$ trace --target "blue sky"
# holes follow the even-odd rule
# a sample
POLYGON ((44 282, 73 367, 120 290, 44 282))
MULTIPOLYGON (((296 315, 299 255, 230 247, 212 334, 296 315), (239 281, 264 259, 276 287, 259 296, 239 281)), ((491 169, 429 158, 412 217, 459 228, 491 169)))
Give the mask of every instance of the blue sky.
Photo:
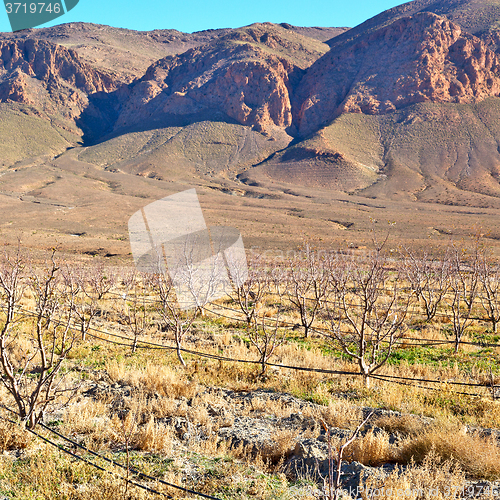
MULTIPOLYGON (((238 27, 257 22, 286 22, 300 26, 354 26, 382 11, 405 2, 389 0, 316 0, 312 2, 293 0, 258 0, 248 1, 220 0, 216 2, 208 2, 200 0, 184 0, 180 1, 156 0, 143 1, 125 0, 81 0, 71 12, 43 26, 49 26, 62 23, 82 21, 140 30, 165 29, 175 29, 186 32, 225 27, 238 27)), ((7 15, 4 10, 0 18, 0 31, 11 31, 7 15)), ((8 0, 15 2, 25 2, 29 4, 31 0, 8 0)))

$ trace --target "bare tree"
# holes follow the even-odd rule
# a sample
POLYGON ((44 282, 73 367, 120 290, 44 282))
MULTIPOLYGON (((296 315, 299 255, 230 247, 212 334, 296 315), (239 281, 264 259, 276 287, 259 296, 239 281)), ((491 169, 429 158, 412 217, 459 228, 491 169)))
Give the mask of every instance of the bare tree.
MULTIPOLYGON (((163 245, 164 255, 158 254, 155 266, 156 270, 154 285, 159 297, 158 307, 162 321, 167 328, 173 329, 177 355, 182 365, 186 366, 182 353, 182 343, 186 334, 191 328, 198 312, 203 314, 205 306, 210 302, 226 296, 231 283, 231 279, 226 268, 228 264, 224 249, 224 236, 221 231, 218 241, 212 242, 217 245, 215 253, 212 249, 208 231, 199 231, 171 241, 163 245)), ((238 262, 231 262, 233 271, 238 271, 238 262)))
POLYGON ((402 337, 405 329, 405 321, 412 299, 411 295, 400 290, 400 279, 398 275, 391 277, 387 268, 387 259, 382 253, 382 249, 378 248, 363 262, 354 258, 346 258, 338 267, 333 284, 332 296, 334 300, 328 302, 328 312, 330 320, 330 338, 337 343, 346 354, 357 362, 363 377, 365 386, 369 386, 370 376, 384 365, 393 351, 397 340, 402 337))
POLYGON ((265 317, 266 316, 257 314, 254 316, 252 325, 248 329, 248 336, 251 343, 257 350, 259 355, 259 362, 261 366, 261 376, 265 375, 268 360, 275 354, 277 348, 284 344, 286 340, 286 331, 282 328, 280 328, 279 321, 280 312, 278 311, 275 317, 272 325, 266 324, 265 317))
POLYGON ((203 231, 182 238, 180 242, 171 245, 167 251, 169 257, 167 261, 168 273, 175 288, 178 302, 182 309, 196 308, 203 316, 205 306, 210 302, 226 295, 231 282, 227 273, 223 252, 219 251, 212 253, 208 232, 203 231))
POLYGON ((450 291, 448 301, 452 316, 453 331, 455 339, 455 344, 454 349, 457 354, 464 334, 473 322, 472 313, 475 302, 477 298, 479 284, 480 270, 480 253, 479 242, 477 239, 474 248, 471 253, 464 248, 454 247, 452 258, 452 264, 450 278, 450 291))
POLYGON ((0 335, 0 353, 2 365, 2 382, 13 397, 18 407, 21 418, 25 420, 30 411, 26 407, 26 403, 21 392, 21 385, 25 369, 19 375, 19 365, 18 360, 12 360, 12 353, 16 345, 17 332, 14 328, 21 319, 19 307, 26 285, 26 279, 25 272, 26 262, 19 249, 15 255, 4 255, 0 270, 0 288, 2 307, 0 311, 3 317, 3 323, 0 335))
POLYGON ((238 306, 244 315, 248 326, 251 325, 255 317, 255 314, 260 301, 263 297, 268 289, 268 284, 260 265, 260 261, 257 259, 253 259, 248 268, 248 275, 246 280, 239 286, 234 287, 233 291, 229 291, 229 296, 238 306))
POLYGON ((290 284, 287 291, 287 298, 299 313, 301 324, 304 330, 304 337, 308 337, 310 329, 316 318, 317 314, 321 308, 323 300, 327 297, 329 278, 329 274, 325 262, 320 253, 312 250, 307 246, 303 255, 299 252, 299 257, 289 261, 290 274, 290 284))
POLYGON ((281 304, 284 304, 286 298, 288 293, 288 289, 290 285, 290 268, 283 262, 271 262, 271 266, 267 274, 268 276, 267 280, 269 288, 269 292, 277 295, 281 304))
POLYGON ((491 324, 493 333, 497 333, 500 320, 500 263, 492 261, 484 251, 481 256, 479 271, 479 278, 481 285, 481 289, 479 295, 479 300, 486 314, 488 320, 491 324))
POLYGON ((184 311, 180 307, 177 301, 175 290, 172 280, 164 274, 156 274, 154 277, 154 288, 158 295, 159 299, 156 303, 158 311, 164 326, 168 329, 173 330, 177 356, 183 367, 187 366, 182 354, 182 345, 186 334, 190 330, 197 315, 198 309, 193 309, 184 311))
POLYGON ((111 290, 115 283, 115 277, 110 269, 105 269, 102 262, 97 262, 84 267, 71 270, 71 274, 73 275, 79 290, 79 297, 75 304, 75 319, 81 331, 82 340, 86 340, 86 335, 95 319, 101 311, 101 302, 105 296, 111 290))
POLYGON ((426 251, 420 254, 414 252, 409 249, 405 249, 401 264, 402 264, 402 275, 409 283, 412 290, 423 306, 427 321, 431 321, 435 316, 445 296, 449 289, 449 281, 451 269, 451 264, 448 249, 443 256, 436 258, 426 251))
POLYGON ((14 400, 21 420, 25 421, 27 427, 32 428, 42 419, 45 411, 62 393, 68 391, 62 385, 64 378, 61 374, 61 369, 75 343, 75 335, 71 328, 74 310, 74 295, 66 280, 62 279, 53 252, 47 266, 41 269, 26 269, 26 262, 19 252, 14 256, 5 256, 0 271, 0 296, 5 308, 3 312, 4 320, 0 336, 0 354, 3 374, 1 381, 14 400), (24 291, 29 292, 35 306, 34 318, 27 317, 20 308, 20 301, 24 291))
POLYGON ((122 309, 121 307, 122 316, 133 336, 132 353, 136 351, 139 337, 145 333, 151 324, 151 315, 148 309, 151 284, 151 280, 149 276, 134 269, 126 275, 123 281, 125 289, 122 299, 122 309))

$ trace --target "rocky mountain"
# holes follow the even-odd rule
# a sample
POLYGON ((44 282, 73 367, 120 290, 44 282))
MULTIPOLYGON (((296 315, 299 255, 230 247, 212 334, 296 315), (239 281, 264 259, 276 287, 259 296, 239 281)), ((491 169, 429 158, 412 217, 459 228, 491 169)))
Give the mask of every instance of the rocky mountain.
MULTIPOLYGON (((113 79, 118 82, 125 82, 129 83, 136 78, 142 77, 148 66, 157 60, 168 55, 183 53, 189 49, 209 42, 231 29, 209 30, 190 34, 171 29, 143 32, 89 23, 67 23, 54 27, 22 30, 18 32, 1 34, 1 39, 18 40, 43 40, 75 50, 83 61, 94 67, 113 74, 113 79)), ((335 36, 335 32, 327 31, 325 35, 325 40, 328 35, 335 36)))
POLYGON ((77 53, 70 49, 43 40, 29 39, 27 40, 8 40, 0 41, 1 64, 0 68, 2 83, 1 99, 18 102, 34 104, 36 96, 32 96, 26 78, 36 79, 50 95, 53 102, 59 101, 64 108, 71 108, 71 95, 69 89, 82 92, 88 95, 100 92, 111 92, 118 88, 111 75, 102 72, 81 61, 77 53), (67 99, 59 93, 65 85, 68 90, 67 99))
POLYGON ((242 125, 250 126, 260 132, 287 130, 292 124, 292 95, 306 68, 327 51, 328 47, 319 41, 299 35, 293 30, 270 24, 263 24, 235 30, 221 36, 211 43, 191 49, 180 55, 164 57, 150 66, 143 77, 133 84, 130 98, 124 106, 116 126, 122 128, 137 122, 143 123, 145 119, 163 120, 186 115, 195 115, 210 110, 217 110, 219 115, 233 120, 242 125))
MULTIPOLYGON (((420 11, 426 9, 423 1, 409 3, 383 14, 329 42, 332 49, 310 67, 295 90, 293 105, 293 123, 302 142, 269 159, 244 177, 257 183, 266 178, 331 187, 375 197, 418 200, 438 203, 491 206, 496 203, 490 197, 499 197, 500 136, 498 126, 498 105, 500 69, 498 55, 491 44, 473 35, 447 17, 420 11)), ((478 28, 479 24, 471 24, 476 2, 462 2, 458 5, 468 7, 469 17, 460 17, 454 8, 459 2, 442 2, 432 5, 433 9, 462 20, 464 25, 478 28)))
POLYGON ((302 80, 295 96, 297 105, 296 122, 301 136, 305 136, 315 131, 338 116, 345 113, 386 114, 420 102, 449 103, 461 103, 477 101, 500 94, 500 65, 498 56, 479 39, 461 29, 457 24, 431 13, 424 12, 401 18, 388 25, 372 31, 347 47, 334 45, 328 54, 315 63, 302 80))
POLYGON ((114 94, 122 85, 115 80, 113 73, 95 68, 83 61, 74 50, 44 40, 32 39, 6 39, 0 41, 0 103, 15 103, 28 115, 40 117, 53 126, 63 130, 71 135, 70 142, 77 142, 82 134, 91 132, 95 135, 108 128, 113 119, 114 114, 113 103, 116 99, 114 94))
MULTIPOLYGON (((48 165, 77 174, 90 169, 105 173, 106 190, 115 193, 115 183, 107 174, 147 178, 157 197, 160 183, 199 183, 222 196, 233 195, 273 200, 302 188, 374 199, 495 209, 500 207, 500 55, 496 46, 500 0, 416 0, 385 12, 352 29, 298 27, 287 24, 260 23, 237 29, 223 29, 187 34, 171 30, 141 32, 81 23, 0 35, 0 105, 1 161, 6 173, 1 182, 6 183, 11 170, 23 165, 48 165)), ((52 178, 32 192, 39 196, 57 197, 57 181, 52 178)), ((124 178, 120 196, 130 196, 136 185, 124 178)), ((25 192, 12 181, 9 193, 25 192)))
POLYGON ((414 0, 385 11, 361 24, 338 37, 333 38, 326 42, 331 46, 346 46, 354 42, 360 37, 364 37, 372 32, 390 24, 399 19, 412 16, 418 13, 430 12, 445 18, 460 26, 463 30, 480 38, 488 45, 496 49, 500 36, 500 31, 497 26, 500 18, 500 2, 496 0, 414 0))
POLYGON ((322 42, 327 42, 337 36, 344 33, 351 28, 345 27, 336 28, 324 27, 300 27, 291 25, 287 23, 282 23, 278 26, 293 31, 301 35, 318 40, 322 42))

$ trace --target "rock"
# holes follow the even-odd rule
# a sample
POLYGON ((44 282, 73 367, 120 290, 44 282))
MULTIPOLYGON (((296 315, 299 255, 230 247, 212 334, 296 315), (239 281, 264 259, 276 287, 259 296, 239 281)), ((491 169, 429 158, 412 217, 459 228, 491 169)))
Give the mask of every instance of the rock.
POLYGON ((466 432, 470 434, 475 434, 485 438, 492 438, 496 441, 497 445, 500 445, 500 430, 496 429, 488 428, 483 428, 472 426, 467 426, 466 432))
POLYGON ((292 64, 273 55, 265 54, 261 49, 248 45, 238 45, 225 49, 219 46, 195 48, 179 56, 170 56, 153 64, 143 78, 135 87, 116 124, 117 128, 137 120, 137 115, 161 119, 162 115, 190 115, 203 112, 209 109, 216 109, 244 125, 253 126, 255 130, 262 131, 271 126, 286 128, 291 125, 292 118, 288 75, 295 69, 292 64), (219 63, 214 69, 214 59, 219 59, 219 63))
MULTIPOLYGON (((287 461, 285 465, 287 471, 296 477, 308 475, 315 478, 319 483, 331 473, 336 475, 336 463, 335 459, 329 460, 328 445, 324 440, 314 439, 306 439, 298 442, 295 447, 293 454, 287 461)), ((361 480, 373 475, 383 477, 395 467, 391 464, 380 467, 369 467, 355 461, 350 463, 343 462, 341 469, 341 484, 344 489, 348 489, 355 490, 360 484, 361 480)))
POLYGON ((232 31, 208 44, 191 49, 180 55, 168 56, 153 63, 142 78, 136 82, 116 124, 117 128, 148 118, 160 119, 176 115, 192 115, 217 110, 221 116, 229 117, 243 125, 251 126, 255 130, 272 137, 274 128, 287 129, 292 125, 292 113, 291 94, 304 69, 322 54, 318 49, 325 50, 326 46, 312 45, 283 27, 265 24, 251 26, 232 31))
POLYGON ((293 457, 304 461, 304 465, 311 467, 315 466, 317 462, 322 462, 328 459, 328 445, 326 440, 314 439, 307 439, 297 442, 294 450, 293 457))
POLYGON ((195 434, 194 426, 189 420, 183 417, 167 417, 157 419, 157 423, 158 423, 172 427, 177 437, 182 440, 187 440, 195 434))
POLYGON ((89 389, 82 393, 83 396, 88 397, 92 397, 93 399, 106 398, 110 397, 119 398, 130 397, 135 388, 127 385, 118 384, 114 384, 110 385, 101 382, 93 384, 89 389))
POLYGON ((73 50, 44 40, 29 39, 25 40, 0 40, 0 69, 6 74, 11 74, 17 70, 26 76, 34 78, 46 84, 49 92, 61 86, 62 82, 88 94, 103 91, 107 92, 117 89, 111 76, 93 68, 81 61, 79 55, 73 50))
POLYGON ((353 43, 335 47, 311 66, 297 89, 294 103, 294 119, 301 135, 306 136, 343 113, 385 114, 420 102, 465 103, 477 101, 500 94, 500 63, 497 55, 479 39, 462 30, 459 25, 432 13, 424 12, 407 17, 403 17, 390 24, 357 37, 353 43))
POLYGON ((235 417, 234 424, 230 427, 223 427, 219 429, 218 434, 220 438, 231 443, 231 447, 235 447, 242 446, 248 449, 252 454, 262 450, 267 446, 271 444, 273 435, 278 419, 274 418, 264 419, 258 419, 247 417, 235 417))
POLYGON ((341 484, 343 489, 347 489, 349 491, 356 491, 362 481, 366 481, 367 478, 371 476, 376 476, 382 479, 386 476, 388 471, 393 469, 393 466, 376 468, 366 466, 358 462, 352 462, 350 463, 343 463, 341 470, 341 484))
POLYGON ((376 422, 377 419, 383 417, 391 417, 397 419, 411 418, 413 420, 418 423, 423 427, 432 424, 435 420, 434 418, 418 415, 408 414, 404 414, 400 412, 396 411, 377 408, 367 407, 362 407, 362 414, 365 419, 373 410, 373 415, 367 424, 366 429, 373 427, 372 422, 376 422))
POLYGON ((117 95, 111 95, 124 84, 112 74, 104 72, 91 66, 80 58, 76 51, 48 41, 29 38, 25 39, 0 39, 0 102, 14 102, 29 105, 27 112, 45 119, 62 121, 64 128, 78 134, 84 129, 94 128, 96 132, 102 132, 112 119, 109 106, 110 102, 117 99, 117 95), (97 100, 90 96, 99 96, 97 100))

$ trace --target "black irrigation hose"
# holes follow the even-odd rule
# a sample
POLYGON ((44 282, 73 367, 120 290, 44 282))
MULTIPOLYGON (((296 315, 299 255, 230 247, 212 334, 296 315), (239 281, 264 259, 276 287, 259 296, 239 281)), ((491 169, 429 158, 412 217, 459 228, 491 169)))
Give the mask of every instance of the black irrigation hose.
MULTIPOLYGON (((261 361, 257 360, 247 360, 231 358, 224 356, 203 352, 196 351, 184 348, 180 348, 179 350, 186 353, 201 357, 223 361, 251 364, 261 364, 261 361)), ((302 371, 306 371, 331 374, 348 375, 362 375, 357 372, 353 372, 333 370, 283 365, 266 362, 266 365, 302 371)), ((163 350, 177 350, 177 348, 173 347, 137 339, 137 348, 148 349, 150 348, 163 350), (141 343, 146 345, 144 346, 138 345, 141 343)), ((116 337, 133 342, 133 339, 123 336, 102 331, 91 327, 90 329, 99 333, 116 337)), ((86 334, 95 338, 118 345, 132 347, 133 344, 126 344, 102 338, 87 332, 86 334)), ((26 313, 34 315, 31 311, 23 309, 26 313)))
MULTIPOLYGON (((353 372, 341 370, 335 370, 294 366, 265 362, 266 365, 284 369, 289 369, 299 371, 303 371, 336 375, 358 376, 362 376, 363 374, 359 372, 353 372)), ((383 375, 383 376, 387 382, 402 383, 397 381, 399 380, 416 381, 421 382, 442 384, 477 387, 489 388, 491 387, 485 384, 453 382, 453 381, 448 382, 439 380, 427 379, 421 379, 388 375, 383 375), (389 380, 391 379, 398 379, 396 380, 389 380)), ((190 349, 181 348, 182 351, 193 355, 223 361, 252 364, 261 364, 261 362, 257 360, 244 360, 231 358, 218 355, 189 350, 190 349)), ((479 394, 465 393, 455 391, 451 391, 458 394, 466 394, 476 396, 480 396, 479 394)), ((434 388, 423 386, 416 386, 424 389, 439 390, 434 388)), ((375 378, 381 376, 369 375, 375 378)))
MULTIPOLYGON (((412 340, 420 342, 412 345, 423 346, 422 342, 425 342, 424 346, 430 346, 455 342, 455 340, 436 340, 430 341, 429 339, 409 337, 409 338, 400 339, 401 342, 407 342, 407 340, 412 340)), ((500 343, 474 342, 462 341, 459 343, 466 345, 471 345, 484 348, 487 347, 500 347, 500 343)), ((204 307, 206 311, 217 316, 237 322, 246 323, 245 319, 238 318, 227 316, 217 312, 208 309, 204 307)), ((320 334, 324 334, 329 332, 328 329, 315 326, 310 326, 309 329, 314 332, 320 334)), ((291 327, 299 326, 301 328, 305 327, 301 324, 297 323, 292 323, 284 321, 280 321, 280 326, 291 327)), ((244 315, 243 311, 235 310, 217 303, 216 307, 230 311, 234 313, 244 315)), ((483 318, 477 318, 473 317, 469 319, 487 322, 490 320, 483 318)), ((449 318, 449 316, 443 313, 436 313, 435 315, 449 318)), ((149 300, 148 298, 147 302, 152 303, 160 303, 156 300, 149 300)), ((107 292, 114 295, 121 295, 116 292, 107 292)), ((361 306, 353 303, 352 307, 361 307, 361 306)), ((275 292, 270 292, 271 295, 280 295, 275 292)), ((274 321, 276 320, 270 317, 269 321, 274 321)), ((314 300, 316 299, 305 298, 308 300, 314 300)), ((327 301, 327 303, 331 303, 331 301, 327 301)))
MULTIPOLYGON (((134 341, 131 338, 126 336, 100 330, 90 326, 85 333, 85 334, 96 338, 100 338, 89 333, 88 330, 90 330, 106 335, 124 340, 134 341)), ((175 348, 171 346, 167 346, 146 341, 137 339, 137 342, 141 342, 148 345, 155 346, 159 348, 171 350, 175 350, 175 348)), ((32 311, 19 307, 20 310, 31 316, 36 317, 37 315, 32 311)), ((124 344, 106 339, 100 339, 108 342, 118 344, 116 345, 132 346, 128 344, 124 344)), ((71 329, 78 332, 79 328, 75 327, 71 327, 71 329)), ((53 320, 54 323, 62 324, 62 322, 53 320)), ((6 307, 0 307, 1 309, 6 307)))
MULTIPOLYGON (((397 340, 397 341, 406 342, 409 340, 425 342, 425 345, 433 345, 455 343, 455 340, 431 340, 422 338, 406 337, 397 340)), ((471 345, 479 347, 500 347, 500 343, 472 342, 464 341, 460 341, 461 344, 467 345, 471 345)), ((238 318, 231 317, 215 311, 205 308, 204 309, 208 312, 217 316, 239 322, 243 322, 246 323, 246 320, 238 318)), ((311 327, 308 328, 313 332, 324 335, 330 331, 325 328, 311 327)), ((239 314, 243 314, 242 312, 217 304, 217 307, 239 314)), ((304 326, 297 323, 279 322, 286 326, 294 326, 298 325, 302 328, 304 326)), ((422 343, 412 345, 422 346, 422 343)), ((273 321, 272 317, 269 321, 273 321)))
MULTIPOLYGON (((490 319, 482 317, 470 317, 471 320, 486 322, 487 323, 491 321, 490 319)), ((449 318, 449 315, 443 312, 435 312, 434 316, 449 318)), ((148 299, 143 301, 152 304, 159 304, 160 301, 153 299, 148 299)), ((107 294, 118 296, 123 299, 123 294, 116 292, 111 292, 111 291, 107 294)), ((281 297, 283 296, 275 292, 267 292, 267 295, 273 295, 281 297)), ((353 308, 360 308, 364 306, 358 304, 351 304, 350 307, 353 308)), ((218 304, 218 307, 224 308, 229 310, 243 314, 241 311, 236 311, 218 304)), ((327 300, 323 300, 321 301, 327 304, 334 304, 334 302, 327 300)), ((305 300, 313 301, 318 300, 313 298, 308 297, 304 297, 305 300)), ((103 297, 103 300, 113 300, 107 297, 103 297)), ((290 323, 284 323, 293 326, 295 326, 290 323)), ((421 313, 423 317, 426 314, 421 313)), ((229 296, 229 294, 228 297, 233 298, 229 296)))
MULTIPOLYGON (((329 374, 336 375, 361 376, 361 372, 353 372, 338 370, 330 370, 326 369, 291 366, 265 362, 267 366, 303 371, 329 374)), ((181 351, 196 356, 223 361, 251 364, 262 364, 260 360, 248 360, 236 359, 218 355, 196 351, 184 348, 180 348, 181 351)), ((388 375, 383 375, 387 379, 395 379, 391 382, 398 383, 397 380, 420 381, 420 382, 441 384, 446 383, 452 385, 479 387, 490 387, 485 384, 452 382, 446 382, 438 380, 426 379, 417 379, 413 378, 388 375)), ((145 349, 154 349, 177 350, 173 347, 141 340, 137 339, 137 347, 145 349), (144 347, 140 343, 146 344, 144 347)), ((99 333, 116 337, 126 340, 134 341, 128 337, 101 331, 91 327, 90 329, 99 333)), ((87 332, 91 336, 98 339, 120 345, 132 347, 132 344, 124 344, 98 337, 87 332)), ((27 313, 34 315, 31 311, 20 308, 27 313)), ((385 380, 390 382, 391 380, 385 380)))
POLYGON ((101 455, 74 441, 55 430, 41 423, 39 425, 45 429, 70 443, 75 446, 113 465, 129 471, 133 473, 141 478, 158 482, 164 485, 183 491, 185 493, 189 493, 204 498, 212 500, 220 500, 219 498, 204 494, 163 480, 159 478, 155 478, 132 467, 128 467, 113 460, 101 455))
MULTIPOLYGON (((448 344, 453 343, 453 344, 457 341, 453 339, 447 340, 432 340, 420 338, 409 337, 401 340, 405 340, 424 341, 429 341, 429 345, 438 344, 448 344)), ((472 342, 460 340, 460 345, 470 345, 478 347, 500 347, 500 343, 475 342, 472 342)), ((414 344, 417 345, 422 345, 420 344, 414 344)))
MULTIPOLYGON (((397 339, 396 342, 407 342, 408 340, 419 341, 419 343, 411 344, 417 346, 430 346, 444 344, 455 343, 455 340, 432 340, 420 338, 408 337, 410 338, 405 338, 397 339)), ((204 307, 206 311, 219 317, 242 323, 246 323, 245 319, 231 317, 204 307)), ((476 343, 474 342, 460 341, 461 344, 471 345, 481 347, 500 347, 500 344, 496 344, 480 342, 476 343)), ((328 330, 310 326, 309 330, 323 335, 329 331, 328 330)), ((140 341, 142 343, 162 348, 175 350, 174 347, 160 345, 146 341, 140 341)), ((112 336, 124 339, 131 340, 130 338, 98 330, 91 328, 95 331, 112 336)), ((239 314, 244 314, 243 312, 234 310, 230 308, 221 305, 217 305, 217 307, 239 314)), ((297 325, 296 323, 280 322, 284 325, 293 327, 297 325)), ((273 321, 272 317, 269 321, 273 321)))
MULTIPOLYGON (((196 351, 184 348, 180 348, 179 350, 186 353, 201 357, 223 361, 251 364, 261 364, 260 360, 250 360, 236 359, 209 353, 196 351)), ((355 375, 361 375, 357 372, 351 372, 312 368, 280 365, 266 362, 267 366, 272 366, 298 370, 332 374, 355 375)), ((171 350, 177 350, 177 348, 143 340, 137 339, 137 348, 148 349, 171 350)), ((106 335, 108 335, 133 342, 133 340, 129 337, 124 336, 107 332, 90 327, 90 330, 106 335)), ((86 334, 94 338, 117 345, 132 347, 133 344, 126 344, 99 337, 87 331, 86 334)), ((28 310, 21 308, 27 314, 35 315, 34 313, 28 310)), ((75 327, 74 330, 78 331, 75 327)))
MULTIPOLYGON (((411 387, 416 387, 422 389, 437 391, 441 390, 440 388, 423 386, 417 384, 417 385, 406 383, 402 381, 392 380, 385 378, 385 376, 375 375, 370 375, 370 377, 375 379, 406 386, 411 387)), ((458 391, 449 391, 454 394, 465 395, 476 397, 481 397, 481 394, 464 392, 458 391)))
MULTIPOLYGON (((471 317, 470 319, 478 321, 490 322, 490 319, 482 317, 471 317)), ((415 293, 414 289, 407 287, 404 287, 397 290, 403 292, 415 293)), ((433 316, 449 317, 446 313, 440 312, 437 311, 433 316)), ((123 297, 123 295, 118 292, 108 291, 107 294, 123 297)), ((280 294, 276 292, 269 291, 266 295, 273 295, 281 297, 285 295, 280 294)), ((144 302, 153 303, 159 303, 159 301, 152 299, 147 298, 144 302)), ((309 297, 303 297, 303 299, 310 301, 314 301, 318 299, 316 299, 309 297)), ((333 302, 328 300, 322 300, 323 303, 333 304, 333 302)), ((441 289, 432 289, 428 291, 441 292, 441 289)), ((361 305, 357 304, 352 304, 351 307, 362 307, 361 305)), ((103 297, 104 300, 112 300, 105 297, 103 297)), ((446 302, 443 295, 443 301, 446 302)))
MULTIPOLYGON (((163 496, 170 499, 175 498, 165 493, 160 492, 139 483, 135 482, 112 471, 110 471, 96 464, 91 461, 72 452, 61 445, 53 442, 32 429, 25 427, 26 430, 45 442, 55 447, 74 458, 87 464, 103 472, 105 472, 118 478, 132 485, 142 489, 150 493, 163 496)), ((0 418, 14 425, 18 425, 18 423, 12 420, 2 416, 0 418)), ((13 411, 5 407, 3 407, 12 412, 13 411)), ((215 497, 207 497, 211 499, 215 497)), ((98 455, 101 458, 106 459, 98 455)))
MULTIPOLYGON (((471 316, 469 319, 471 320, 480 321, 488 323, 492 321, 488 318, 471 316)), ((436 311, 433 316, 449 318, 449 314, 442 312, 436 311)), ((414 293, 414 290, 410 289, 399 289, 399 291, 405 291, 409 292, 414 293)), ((359 308, 364 306, 357 304, 351 304, 350 307, 354 307, 359 308)), ((329 300, 323 300, 324 303, 329 304, 336 304, 329 300)), ((306 300, 314 301, 316 299, 308 297, 305 297, 306 300)), ((269 295, 279 295, 278 293, 274 292, 269 292, 269 295)), ((446 303, 446 299, 443 297, 442 302, 446 303)), ((423 313, 419 313, 424 317, 427 315, 423 313)), ((440 291, 438 290, 432 290, 435 291, 440 291)))
MULTIPOLYGON (((354 372, 303 367, 283 365, 266 362, 266 365, 271 366, 301 371, 305 371, 330 374, 339 375, 348 375, 358 376, 363 375, 358 372, 354 372)), ((181 351, 190 354, 201 357, 223 361, 251 364, 262 364, 257 360, 244 360, 231 358, 224 356, 196 351, 184 348, 180 348, 181 351)), ((147 345, 145 346, 136 345, 137 347, 145 349, 150 348, 170 350, 176 350, 175 347, 144 341, 138 339, 137 344, 142 343, 147 345)), ((440 384, 445 382, 439 380, 425 379, 419 379, 387 375, 383 376, 387 378, 412 381, 417 381, 429 383, 436 383, 440 384)), ((490 387, 484 384, 480 384, 453 382, 446 382, 452 385, 464 385, 476 387, 490 387)), ((113 334, 92 328, 89 328, 100 333, 117 337, 125 340, 134 341, 128 337, 113 334)), ((115 344, 131 347, 133 344, 124 344, 104 339, 88 333, 89 335, 104 341, 111 342, 115 344)), ((34 314, 31 311, 22 309, 27 313, 34 314)))
POLYGON ((429 379, 413 378, 404 377, 392 375, 383 375, 383 377, 400 380, 411 380, 419 382, 433 383, 464 386, 473 387, 482 387, 487 388, 492 386, 490 385, 474 383, 460 382, 449 381, 449 382, 445 381, 429 379))
MULTIPOLYGON (((122 469, 129 471, 141 478, 161 483, 161 484, 198 496, 212 500, 220 500, 219 498, 204 494, 154 477, 144 473, 132 467, 128 467, 100 454, 69 438, 42 423, 38 423, 42 428, 63 439, 74 446, 79 448, 92 455, 122 469)), ((71 452, 62 446, 52 442, 46 438, 40 435, 31 429, 27 428, 25 429, 33 433, 45 441, 57 447, 73 456, 90 464, 104 471, 112 474, 116 474, 101 467, 71 452)), ((166 496, 168 498, 175 498, 164 493, 153 490, 145 486, 133 482, 128 479, 118 475, 121 478, 150 492, 166 496)), ((0 405, 5 409, 13 414, 18 415, 15 411, 3 405, 0 405)), ((17 423, 4 417, 0 417, 12 423, 17 423)))

